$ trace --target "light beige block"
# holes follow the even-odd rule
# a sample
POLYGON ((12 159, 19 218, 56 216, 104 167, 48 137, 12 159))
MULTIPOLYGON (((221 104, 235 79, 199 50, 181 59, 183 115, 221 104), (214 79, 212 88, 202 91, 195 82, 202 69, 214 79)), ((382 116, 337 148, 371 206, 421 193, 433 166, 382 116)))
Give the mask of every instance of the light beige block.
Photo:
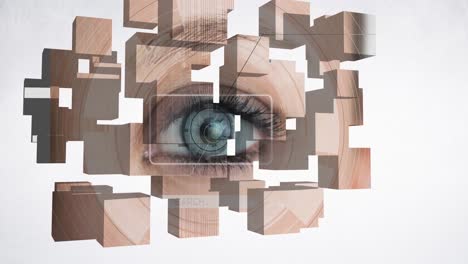
POLYGON ((186 198, 190 200, 178 199, 170 199, 168 204, 169 208, 168 215, 168 232, 173 235, 179 238, 205 237, 212 236, 217 236, 219 233, 219 210, 218 206, 212 208, 212 198, 209 198, 208 201, 203 202, 203 200, 198 199, 194 201, 189 198, 186 198), (196 205, 193 204, 195 201, 196 205))
POLYGON ((124 27, 130 27, 146 29, 154 29, 158 24, 158 0, 124 0, 124 27))
POLYGON ((288 185, 284 185, 277 187, 271 187, 267 189, 250 189, 248 192, 249 201, 248 202, 248 229, 259 234, 268 235, 292 233, 298 233, 303 228, 317 227, 319 218, 323 216, 323 190, 313 187, 308 187, 307 184, 299 184, 294 186, 288 185))
POLYGON ((112 20, 108 19, 85 17, 77 16, 73 24, 73 51, 78 54, 97 55, 103 56, 112 54, 112 20))
POLYGON ((261 188, 265 188, 265 182, 258 180, 250 180, 236 181, 225 179, 212 179, 212 190, 219 192, 221 206, 228 206, 229 210, 240 212, 247 212, 248 200, 247 193, 249 189, 261 188))
POLYGON ((55 191, 53 193, 52 216, 52 236, 55 241, 96 240, 104 247, 109 247, 139 245, 149 244, 150 236, 150 197, 140 193, 134 193, 116 194, 112 193, 112 187, 108 186, 95 186, 91 185, 87 182, 73 182, 71 183, 56 183, 55 191))

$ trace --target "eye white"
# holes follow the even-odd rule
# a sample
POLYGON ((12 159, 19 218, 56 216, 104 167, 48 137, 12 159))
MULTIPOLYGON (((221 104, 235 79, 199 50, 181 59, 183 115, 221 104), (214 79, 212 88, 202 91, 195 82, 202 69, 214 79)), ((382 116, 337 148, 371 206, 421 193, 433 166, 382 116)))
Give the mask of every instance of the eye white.
POLYGON ((184 118, 179 118, 170 123, 169 127, 158 134, 156 139, 157 141, 157 147, 158 151, 165 154, 182 155, 190 155, 190 152, 185 145, 184 139, 183 139, 181 131, 183 124, 184 118))

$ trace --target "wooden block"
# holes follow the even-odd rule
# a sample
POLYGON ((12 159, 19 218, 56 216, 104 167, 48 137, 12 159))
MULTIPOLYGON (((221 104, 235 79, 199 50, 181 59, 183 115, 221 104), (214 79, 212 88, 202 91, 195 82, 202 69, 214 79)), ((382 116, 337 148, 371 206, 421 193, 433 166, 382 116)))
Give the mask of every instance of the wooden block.
POLYGON ((70 191, 58 191, 53 192, 52 213, 52 236, 55 241, 66 241, 85 240, 96 239, 100 228, 99 219, 101 219, 102 211, 96 194, 75 195, 70 191))
POLYGON ((211 189, 211 177, 174 176, 153 176, 151 182, 151 195, 168 200, 168 232, 173 235, 179 238, 199 237, 214 236, 218 235, 219 223, 219 193, 211 189))
POLYGON ((211 178, 209 177, 178 176, 153 176, 151 179, 151 195, 161 198, 166 199, 181 197, 192 196, 205 196, 218 195, 210 191, 211 187, 211 178))
POLYGON ((113 189, 111 186, 103 185, 91 185, 87 186, 87 185, 82 186, 78 186, 74 185, 76 186, 72 186, 70 190, 73 194, 103 194, 108 193, 112 194, 113 193, 113 189))
POLYGON ((335 106, 334 113, 316 113, 316 152, 318 156, 319 174, 319 184, 321 188, 342 189, 363 189, 370 188, 371 179, 370 168, 370 149, 358 148, 357 149, 349 148, 349 126, 357 126, 363 124, 362 106, 362 91, 359 90, 360 95, 356 98, 343 98, 334 100, 335 106))
POLYGON ((228 206, 229 210, 240 212, 247 212, 247 190, 255 188, 265 188, 265 182, 258 180, 248 180, 236 181, 225 179, 212 179, 212 190, 219 192, 221 206, 228 206))
POLYGON ((72 87, 72 84, 78 70, 78 59, 76 55, 71 51, 67 50, 44 49, 43 54, 43 62, 42 60, 43 68, 43 78, 50 83, 48 83, 49 88, 53 86, 64 88, 68 88, 72 87))
POLYGON ((322 76, 327 72, 335 70, 339 70, 341 62, 338 60, 333 60, 331 61, 320 61, 320 76, 322 76))
POLYGON ((290 131, 286 131, 286 141, 262 142, 260 148, 260 168, 277 170, 286 169, 308 169, 308 155, 336 155, 349 146, 349 126, 356 126, 363 125, 363 96, 362 91, 359 87, 358 75, 356 71, 340 70, 334 70, 325 73, 324 78, 324 82, 325 88, 320 90, 312 91, 306 93, 306 111, 305 118, 297 118, 296 123, 296 130, 290 131))
POLYGON ((280 187, 289 187, 289 188, 301 186, 306 187, 315 188, 319 188, 319 186, 318 182, 309 182, 303 181, 305 182, 282 182, 280 183, 280 187))
POLYGON ((133 98, 142 98, 147 102, 157 94, 162 94, 176 86, 182 87, 191 83, 191 74, 192 70, 198 70, 210 65, 210 53, 212 50, 206 47, 206 45, 199 43, 186 42, 169 39, 159 34, 137 33, 126 44, 126 96, 133 98))
POLYGON ((169 0, 159 2, 159 25, 158 30, 159 34, 167 34, 171 39, 191 42, 206 43, 222 45, 226 45, 227 33, 227 13, 233 9, 234 0, 169 0))
POLYGON ((349 126, 358 126, 363 124, 362 103, 362 96, 357 98, 335 99, 334 102, 334 113, 316 113, 316 126, 315 135, 316 147, 315 151, 317 155, 338 155, 344 151, 343 149, 349 148, 349 126))
POLYGON ((308 155, 310 155, 312 151, 308 146, 306 138, 307 138, 304 130, 300 130, 296 131, 286 131, 286 141, 262 141, 260 147, 259 168, 267 170, 308 170, 308 155))
POLYGON ((285 134, 285 140, 276 140, 271 142, 267 141, 262 141, 260 146, 259 169, 278 170, 305 170, 309 169, 309 155, 314 155, 314 143, 315 138, 314 117, 313 113, 319 109, 321 104, 324 105, 328 98, 322 94, 313 100, 310 100, 310 92, 308 92, 307 105, 305 118, 296 118, 296 130, 287 130, 285 134))
POLYGON ((259 8, 259 31, 260 35, 270 37, 272 48, 283 48, 290 49, 298 47, 305 44, 310 27, 310 3, 301 1, 291 0, 272 0, 259 8))
POLYGON ((375 17, 370 15, 348 12, 342 12, 332 16, 325 16, 314 20, 314 25, 311 29, 311 33, 314 37, 314 42, 308 45, 319 52, 320 61, 340 60, 338 61, 354 61, 370 57, 375 55, 375 17))
POLYGON ((84 186, 91 186, 91 183, 89 182, 56 182, 55 185, 55 190, 56 192, 63 191, 71 191, 72 186, 73 187, 84 186))
POLYGON ((91 65, 90 72, 96 75, 103 76, 119 76, 116 78, 120 79, 121 77, 121 64, 117 63, 112 63, 94 62, 96 63, 91 63, 91 65))
POLYGON ((83 137, 84 145, 84 160, 83 164, 85 173, 90 174, 121 174, 130 175, 132 167, 131 157, 136 158, 141 156, 131 156, 136 154, 133 149, 132 140, 134 138, 134 126, 128 124, 126 125, 107 126, 105 131, 95 132, 86 132, 83 137))
POLYGON ((295 185, 282 185, 278 187, 271 187, 267 189, 248 189, 248 229, 259 234, 267 235, 293 233, 298 233, 303 228, 317 227, 319 218, 323 216, 323 190, 313 187, 313 184, 299 183, 295 185))
POLYGON ((74 25, 73 51, 45 49, 43 53, 43 71, 41 80, 29 80, 25 81, 25 87, 31 86, 50 87, 50 97, 46 100, 25 100, 25 110, 35 117, 33 134, 38 136, 38 161, 46 163, 66 163, 66 142, 71 141, 82 141, 84 133, 102 131, 102 127, 97 126, 97 120, 112 120, 118 118, 118 98, 120 90, 120 66, 116 65, 117 54, 109 48, 109 52, 93 52, 88 49, 100 46, 110 46, 111 42, 104 44, 106 37, 110 42, 112 26, 110 20, 81 17, 76 17, 74 25), (59 88, 72 88, 72 105, 70 109, 59 106, 59 88), (86 59, 92 61, 91 73, 78 73, 78 59, 86 59))
POLYGON ((158 0, 124 0, 124 26, 129 27, 147 29, 154 29, 158 24, 158 0))
POLYGON ((271 83, 275 82, 275 89, 282 101, 281 108, 284 109, 285 117, 290 118, 295 118, 304 117, 306 109, 305 102, 304 74, 296 72, 296 63, 291 61, 279 60, 272 60, 271 65, 272 69, 268 77, 271 79, 271 83))
POLYGON ((314 20, 314 25, 311 29, 312 34, 315 35, 316 44, 318 48, 323 48, 321 58, 336 59, 342 61, 357 60, 375 55, 375 17, 364 14, 348 12, 342 12, 332 16, 324 16, 314 20))
POLYGON ((116 75, 99 74, 83 74, 76 76, 78 77, 73 84, 72 99, 72 111, 73 111, 82 118, 85 118, 89 120, 113 120, 118 118, 119 112, 119 94, 121 90, 121 83, 120 76, 116 75), (76 111, 80 109, 80 113, 76 111))
POLYGON ((112 55, 112 20, 108 19, 85 17, 81 17, 77 16, 73 24, 73 51, 78 54, 97 55, 103 56, 108 55, 108 56, 112 55))
POLYGON ((225 62, 223 70, 225 70, 234 73, 234 76, 240 75, 253 75, 255 76, 268 74, 270 72, 269 53, 269 38, 265 37, 261 37, 244 35, 236 35, 236 36, 229 38, 225 48, 224 59, 225 62))
POLYGON ((333 90, 337 98, 356 98, 360 96, 359 80, 358 75, 358 71, 346 70, 332 70, 324 73, 324 86, 328 88, 333 90))
POLYGON ((150 197, 142 194, 109 194, 100 196, 100 201, 103 206, 103 222, 102 233, 99 233, 97 240, 103 247, 110 247, 136 245, 145 245, 150 243, 150 197))
POLYGON ((306 55, 308 62, 308 78, 321 78, 325 69, 323 62, 335 61, 334 64, 344 61, 355 61, 375 56, 376 39, 375 30, 375 17, 370 15, 348 12, 344 12, 331 16, 323 16, 314 20, 314 26, 310 28, 310 34, 306 40, 306 55))
POLYGON ((176 176, 153 176, 151 182, 151 195, 168 200, 168 232, 173 235, 180 238, 214 236, 218 235, 219 223, 219 196, 218 192, 211 190, 211 177, 176 176))
POLYGON ((170 199, 168 204, 169 208, 168 215, 168 232, 173 235, 179 238, 204 237, 211 236, 217 236, 219 233, 219 200, 217 200, 217 195, 209 198, 194 198, 174 199, 170 199))
POLYGON ((139 245, 149 244, 150 232, 150 197, 140 193, 113 194, 111 186, 92 186, 87 182, 77 183, 57 183, 53 194, 52 235, 55 241, 67 241, 95 239, 104 247, 139 245))
POLYGON ((167 78, 171 69, 183 71, 178 73, 179 78, 182 78, 186 73, 189 78, 191 69, 200 69, 203 65, 206 66, 210 64, 209 56, 209 52, 203 51, 195 51, 191 50, 189 45, 177 45, 171 46, 171 43, 161 43, 161 46, 153 45, 136 45, 136 82, 143 83, 161 82, 163 78, 167 78))
POLYGON ((353 148, 349 149, 343 149, 339 155, 331 156, 318 156, 318 167, 319 184, 321 188, 338 189, 367 189, 371 187, 371 162, 370 158, 371 154, 371 150, 367 148, 353 148))

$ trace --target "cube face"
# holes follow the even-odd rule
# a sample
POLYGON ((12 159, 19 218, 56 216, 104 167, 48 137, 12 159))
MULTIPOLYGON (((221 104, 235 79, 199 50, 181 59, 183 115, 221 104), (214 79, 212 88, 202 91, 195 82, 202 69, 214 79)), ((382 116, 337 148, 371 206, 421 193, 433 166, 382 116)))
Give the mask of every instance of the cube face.
POLYGON ((100 227, 99 220, 101 213, 97 201, 97 197, 93 195, 74 195, 70 192, 65 191, 53 192, 52 235, 54 241, 65 241, 88 240, 95 239, 100 227))
POLYGON ((195 199, 197 195, 198 196, 204 196, 208 197, 212 195, 218 195, 210 191, 211 185, 211 177, 202 177, 180 176, 152 176, 151 179, 151 194, 156 197, 164 199, 168 199, 180 197, 185 195, 189 192, 195 199))
POLYGON ((158 24, 158 0, 124 0, 124 26, 129 27, 147 29, 154 29, 158 24))
POLYGON ((220 206, 227 206, 229 210, 237 212, 247 212, 248 206, 248 189, 265 188, 265 182, 260 180, 243 180, 221 179, 213 179, 211 183, 211 189, 219 192, 220 206))
POLYGON ((270 73, 269 56, 270 43, 269 38, 244 35, 237 35, 227 40, 228 42, 225 51, 225 67, 237 74, 238 73, 250 75, 264 75, 270 73))
POLYGON ((213 198, 203 199, 204 198, 196 199, 187 198, 181 199, 169 199, 168 206, 168 232, 173 235, 179 238, 204 237, 219 235, 219 211, 217 197, 211 197, 213 198))
POLYGON ((339 98, 354 98, 359 97, 360 92, 359 89, 360 89, 359 84, 358 71, 346 70, 332 70, 324 73, 324 82, 326 82, 325 86, 330 87, 334 93, 336 90, 336 96, 339 98))
POLYGON ((225 45, 227 37, 227 13, 233 9, 234 0, 168 0, 166 1, 159 1, 159 14, 158 21, 159 25, 158 30, 160 34, 169 34, 172 39, 182 41, 190 41, 208 43, 218 45, 225 45), (205 33, 210 31, 210 35, 205 33))
POLYGON ((283 184, 278 187, 270 187, 266 189, 252 189, 248 191, 249 198, 248 203, 248 230, 264 235, 270 235, 292 233, 297 233, 304 228, 309 228, 318 227, 319 219, 323 217, 323 190, 315 187, 318 184, 310 182, 311 183, 295 183, 283 184))
POLYGON ((321 188, 338 189, 369 189, 371 186, 371 150, 367 148, 352 148, 344 151, 340 155, 334 156, 320 156, 318 160, 319 172, 319 182, 321 188))
POLYGON ((104 206, 102 236, 98 236, 98 241, 105 247, 111 247, 133 245, 142 245, 149 244, 150 240, 150 197, 142 197, 120 198, 117 196, 113 199, 103 201, 104 206))
POLYGON ((52 236, 55 241, 96 240, 104 247, 109 247, 139 245, 149 244, 150 234, 150 196, 139 193, 113 193, 112 187, 104 185, 100 186, 92 185, 88 182, 71 182, 67 183, 56 183, 53 195, 52 222, 52 236))
POLYGON ((86 91, 86 96, 82 114, 86 118, 96 120, 110 120, 117 119, 119 114, 119 93, 121 89, 120 84, 120 79, 114 79, 116 80, 109 79, 87 78, 77 78, 74 84, 74 88, 82 91, 86 91))
POLYGON ((73 51, 78 54, 95 55, 108 56, 112 55, 112 20, 108 19, 95 18, 85 17, 76 17, 73 26, 73 51))
POLYGON ((308 34, 308 30, 310 26, 310 20, 309 16, 310 12, 310 3, 301 1, 291 0, 273 0, 260 7, 259 12, 260 18, 259 29, 260 35, 268 36, 271 40, 272 47, 277 48, 283 48, 290 49, 300 47, 304 42, 304 36, 308 34))

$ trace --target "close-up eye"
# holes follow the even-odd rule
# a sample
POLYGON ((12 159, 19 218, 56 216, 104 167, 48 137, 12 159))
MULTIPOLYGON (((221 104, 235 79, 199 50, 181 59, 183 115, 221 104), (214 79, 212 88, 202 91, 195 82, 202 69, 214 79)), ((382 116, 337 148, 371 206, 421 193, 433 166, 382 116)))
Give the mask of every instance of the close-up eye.
MULTIPOLYGON (((363 249, 375 249, 376 237, 393 242, 383 235, 371 219, 382 216, 389 223, 401 223, 401 214, 406 220, 412 214, 395 212, 415 196, 397 188, 410 189, 407 181, 419 171, 424 172, 416 189, 425 191, 423 195, 440 192, 440 178, 428 188, 419 188, 428 180, 424 165, 414 166, 416 151, 430 145, 432 155, 436 141, 422 138, 440 128, 455 133, 464 130, 447 128, 447 120, 462 112, 449 107, 417 106, 414 117, 404 103, 428 102, 424 96, 449 94, 450 99, 465 98, 442 87, 464 87, 453 83, 463 50, 451 54, 446 36, 456 36, 455 44, 461 44, 459 35, 433 31, 446 25, 452 30, 464 24, 452 18, 464 10, 457 4, 455 13, 445 17, 440 15, 446 8, 426 10, 434 1, 411 4, 412 9, 422 5, 420 12, 398 10, 398 3, 392 3, 392 8, 380 8, 385 14, 376 21, 374 1, 245 0, 126 0, 114 1, 0 0, 0 29, 3 33, 4 89, 7 93, 0 98, 4 102, 3 170, 5 190, 1 195, 7 198, 2 234, 7 250, 6 262, 0 252, 0 263, 62 262, 64 256, 83 256, 68 258, 68 262, 81 264, 89 259, 117 263, 160 261, 164 263, 221 262, 248 263, 258 258, 271 263, 343 262, 349 252, 359 257, 354 263, 362 263, 363 249), (448 81, 433 82, 437 87, 424 86, 419 92, 415 84, 428 79, 417 62, 429 57, 429 73, 434 72, 434 64, 455 66, 436 68, 450 70, 448 81), (118 249, 99 255, 91 243, 107 247, 155 245, 125 252, 118 249), (431 29, 417 34, 410 23, 420 13, 436 21, 414 21, 431 29), (430 46, 441 38, 443 58, 457 58, 457 64, 441 60, 430 46), (334 191, 371 189, 374 183, 378 188, 345 198, 334 191), (416 142, 404 142, 416 133, 412 125, 430 124, 419 133, 416 142), (162 233, 160 227, 176 238, 207 238, 176 243, 162 233), (426 49, 403 48, 402 44, 424 43, 426 49), (381 64, 375 59, 377 43, 383 54, 381 64), (263 236, 285 235, 282 239, 250 236, 249 232, 263 236), (226 221, 226 210, 240 214, 231 220, 226 221), (396 157, 405 157, 403 169, 399 169, 396 157), (386 191, 382 177, 386 172, 390 181, 386 191), (320 232, 302 232, 323 225, 320 232), (393 18, 393 14, 408 14, 408 18, 393 18), (389 157, 389 168, 383 167, 385 155, 389 157), (426 119, 421 118, 424 111, 432 114, 426 119), (371 170, 377 172, 377 180, 372 179, 371 170), (409 41, 413 36, 429 38, 409 41), (415 80, 408 83, 407 76, 416 76, 415 80), (221 235, 229 239, 209 239, 221 235), (389 194, 388 203, 380 199, 389 194), (346 202, 341 210, 336 204, 346 202), (377 38, 377 27, 383 31, 377 38), (400 39, 393 32, 405 35, 400 39), (83 240, 90 242, 62 243, 83 240)), ((441 211, 437 205, 453 205, 453 199, 442 200, 438 194, 433 204, 421 199, 431 213, 441 211)), ((426 222, 432 227, 442 225, 427 222, 429 212, 413 226, 426 222)), ((395 252, 384 245, 382 252, 395 252)))
POLYGON ((172 94, 158 96, 157 102, 152 108, 147 124, 151 142, 147 151, 147 155, 152 164, 171 163, 214 164, 234 162, 233 163, 251 162, 257 158, 260 140, 271 140, 284 134, 284 127, 280 113, 275 113, 268 96, 262 96, 247 94, 222 94, 219 99, 219 103, 214 103, 211 89, 202 88, 198 90, 192 86, 179 90, 172 94))

